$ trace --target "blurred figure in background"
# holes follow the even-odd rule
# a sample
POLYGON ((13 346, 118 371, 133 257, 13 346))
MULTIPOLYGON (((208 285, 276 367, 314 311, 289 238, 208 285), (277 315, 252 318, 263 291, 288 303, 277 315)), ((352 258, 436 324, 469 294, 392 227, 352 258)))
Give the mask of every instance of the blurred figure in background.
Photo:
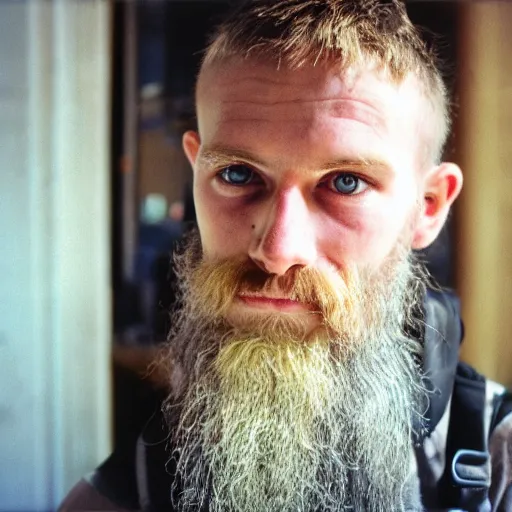
POLYGON ((167 268, 175 245, 182 235, 182 226, 184 207, 181 201, 174 202, 168 208, 166 198, 158 194, 148 194, 142 203, 141 210, 135 268, 135 279, 140 291, 142 315, 145 326, 150 330, 147 335, 152 342, 155 338, 154 326, 158 305, 157 295, 159 283, 162 277, 159 270, 163 261, 167 261, 167 268))

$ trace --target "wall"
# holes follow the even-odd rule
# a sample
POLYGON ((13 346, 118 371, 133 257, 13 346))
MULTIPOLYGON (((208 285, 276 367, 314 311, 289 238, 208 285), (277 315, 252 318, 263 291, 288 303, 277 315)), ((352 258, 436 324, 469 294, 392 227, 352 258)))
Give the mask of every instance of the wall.
POLYGON ((459 161, 465 176, 464 190, 457 207, 458 226, 457 255, 458 288, 461 294, 466 331, 466 337, 462 356, 487 375, 512 386, 512 354, 511 345, 512 321, 512 164, 512 60, 510 56, 512 45, 512 3, 492 1, 460 3, 460 28, 458 145, 460 149, 459 161))
POLYGON ((110 451, 110 352, 109 205, 109 3, 98 0, 83 2, 56 0, 52 2, 0 2, 0 362, 0 511, 52 511, 73 483, 83 474, 91 470, 110 451))

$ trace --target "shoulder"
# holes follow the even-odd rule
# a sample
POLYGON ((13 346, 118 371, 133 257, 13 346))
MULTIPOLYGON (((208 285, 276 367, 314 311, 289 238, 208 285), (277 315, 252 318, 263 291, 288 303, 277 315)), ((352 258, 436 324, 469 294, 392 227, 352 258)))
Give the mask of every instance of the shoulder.
POLYGON ((491 458, 492 472, 490 492, 490 497, 495 507, 494 510, 503 511, 512 509, 512 394, 506 391, 505 389, 488 380, 488 387, 495 392, 489 393, 489 397, 493 399, 493 416, 490 422, 489 452, 491 458))
POLYGON ((83 479, 75 485, 64 500, 58 510, 58 512, 83 512, 87 511, 122 512, 128 512, 135 510, 120 507, 98 492, 86 479, 83 479))
POLYGON ((116 449, 101 465, 86 477, 79 481, 75 487, 71 490, 60 507, 58 512, 93 511, 111 511, 116 512, 135 511, 140 510, 135 462, 135 446, 129 446, 116 449))
POLYGON ((105 511, 122 512, 146 510, 171 510, 169 490, 173 480, 169 456, 166 449, 168 433, 161 414, 155 414, 148 423, 139 437, 132 442, 118 446, 107 460, 86 478, 80 481, 71 491, 62 504, 58 512, 93 511, 105 511))

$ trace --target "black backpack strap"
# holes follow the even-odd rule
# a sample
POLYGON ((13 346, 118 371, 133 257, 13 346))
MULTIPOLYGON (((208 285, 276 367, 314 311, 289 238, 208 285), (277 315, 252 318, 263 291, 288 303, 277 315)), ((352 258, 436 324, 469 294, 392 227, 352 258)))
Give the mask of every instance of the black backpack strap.
POLYGON ((444 472, 439 484, 438 493, 441 507, 460 509, 472 512, 482 512, 491 510, 488 495, 491 471, 487 439, 488 435, 485 427, 486 385, 485 379, 469 366, 463 363, 459 363, 452 394, 449 425, 446 450, 446 462, 444 472))
POLYGON ((173 508, 171 502, 171 491, 174 478, 175 468, 168 452, 169 432, 162 414, 158 412, 149 420, 137 442, 136 455, 136 470, 137 484, 141 510, 145 512, 172 512, 173 508))
POLYGON ((139 510, 139 502, 137 488, 135 469, 135 442, 132 446, 126 446, 118 447, 103 464, 94 471, 87 479, 91 486, 100 494, 104 496, 113 503, 127 510, 139 510))

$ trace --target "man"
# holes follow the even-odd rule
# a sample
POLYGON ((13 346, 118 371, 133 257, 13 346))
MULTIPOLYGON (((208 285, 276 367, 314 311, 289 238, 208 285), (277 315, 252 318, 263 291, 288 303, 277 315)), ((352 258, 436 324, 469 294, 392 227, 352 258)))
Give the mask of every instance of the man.
POLYGON ((505 390, 482 380, 468 368, 460 367, 455 378, 461 330, 457 304, 449 295, 427 291, 427 278, 410 251, 426 247, 437 237, 462 186, 462 173, 455 164, 439 162, 449 128, 446 92, 434 62, 398 0, 254 0, 245 3, 220 26, 206 53, 197 82, 198 132, 186 132, 182 144, 194 170, 194 189, 199 235, 191 238, 176 263, 182 286, 182 303, 164 360, 169 370, 170 394, 162 409, 165 422, 155 416, 138 442, 136 461, 132 462, 134 492, 120 478, 122 467, 115 455, 87 482, 80 483, 61 510, 75 510, 88 504, 99 509, 250 511, 327 511, 512 510, 508 448, 510 416, 490 406, 505 390), (492 484, 488 487, 487 438, 491 431, 492 484))

